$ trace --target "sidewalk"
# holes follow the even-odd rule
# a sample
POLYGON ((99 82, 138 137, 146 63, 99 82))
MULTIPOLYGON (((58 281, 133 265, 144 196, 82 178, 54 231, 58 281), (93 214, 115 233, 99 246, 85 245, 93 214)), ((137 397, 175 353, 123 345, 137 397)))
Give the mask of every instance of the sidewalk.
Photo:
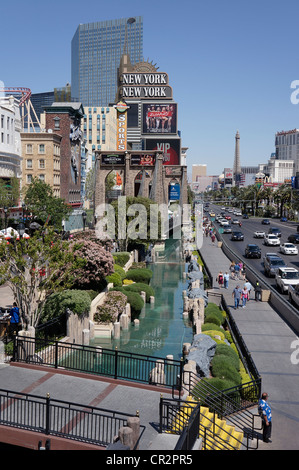
MULTIPOLYGON (((220 270, 224 273, 229 270, 231 262, 217 245, 213 245, 211 239, 204 237, 201 253, 210 270, 214 280, 213 290, 221 293, 224 297, 235 321, 262 379, 262 392, 266 391, 269 395, 269 402, 272 408, 272 443, 266 444, 260 441, 259 449, 276 450, 297 450, 299 446, 298 428, 299 420, 299 360, 292 364, 291 357, 295 350, 291 343, 298 338, 295 334, 272 308, 268 302, 256 302, 252 291, 251 298, 245 308, 234 309, 234 300, 231 293, 237 284, 243 287, 245 281, 238 281, 230 280, 228 289, 219 288, 216 279, 220 270)), ((299 343, 295 348, 299 349, 299 343)))

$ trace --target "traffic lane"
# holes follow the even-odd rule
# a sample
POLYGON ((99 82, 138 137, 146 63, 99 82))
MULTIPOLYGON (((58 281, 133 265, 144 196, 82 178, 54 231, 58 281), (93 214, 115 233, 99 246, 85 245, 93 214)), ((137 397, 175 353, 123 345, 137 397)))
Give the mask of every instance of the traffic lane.
MULTIPOLYGON (((236 229, 237 231, 241 231, 244 235, 244 241, 231 241, 231 234, 222 234, 222 235, 228 246, 242 258, 244 259, 244 264, 250 266, 255 271, 259 273, 263 279, 275 289, 276 289, 276 285, 275 278, 265 276, 263 261, 263 257, 270 252, 276 253, 285 261, 286 265, 295 267, 297 270, 299 267, 299 255, 285 255, 279 252, 279 247, 269 246, 264 245, 263 239, 258 239, 254 237, 254 231, 259 230, 263 227, 278 226, 276 225, 265 226, 261 224, 261 220, 252 218, 250 219, 242 219, 242 227, 232 225, 232 229, 236 229), (246 258, 244 256, 246 245, 251 243, 256 244, 261 248, 261 259, 246 258)), ((280 227, 282 233, 281 242, 287 241, 287 237, 293 232, 289 232, 289 227, 284 226, 280 227)), ((220 227, 219 223, 215 222, 219 230, 220 227)), ((269 232, 266 228, 265 233, 269 232)))

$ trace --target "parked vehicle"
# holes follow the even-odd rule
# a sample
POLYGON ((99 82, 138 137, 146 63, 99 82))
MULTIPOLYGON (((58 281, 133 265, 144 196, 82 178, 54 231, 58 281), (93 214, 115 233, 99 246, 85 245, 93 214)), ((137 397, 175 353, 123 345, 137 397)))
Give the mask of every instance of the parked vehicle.
POLYGON ((296 269, 292 267, 285 267, 283 268, 279 268, 276 273, 275 275, 276 285, 278 289, 279 289, 281 293, 285 294, 288 292, 288 288, 290 285, 295 286, 299 283, 299 271, 296 269))
POLYGON ((248 244, 245 249, 245 257, 248 258, 261 258, 261 250, 259 246, 255 244, 248 244))
POLYGON ((270 234, 268 234, 264 236, 264 244, 270 246, 268 245, 275 246, 279 246, 280 244, 280 240, 277 236, 270 234))
POLYGON ((298 248, 292 243, 284 243, 280 245, 280 249, 279 251, 284 254, 298 254, 298 248))
POLYGON ((232 233, 231 240, 236 241, 240 241, 244 240, 244 236, 243 233, 238 231, 239 232, 233 231, 232 233))
POLYGON ((270 276, 275 276, 277 270, 282 267, 286 267, 286 264, 283 259, 276 255, 269 254, 264 257, 264 269, 265 275, 270 276))
POLYGON ((299 234, 293 234, 288 237, 288 241, 291 243, 298 244, 299 242, 299 234))

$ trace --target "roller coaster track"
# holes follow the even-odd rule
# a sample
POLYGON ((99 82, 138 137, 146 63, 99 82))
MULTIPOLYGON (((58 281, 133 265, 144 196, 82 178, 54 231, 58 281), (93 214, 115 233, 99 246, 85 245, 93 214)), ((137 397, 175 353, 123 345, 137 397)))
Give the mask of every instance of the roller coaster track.
POLYGON ((31 102, 31 94, 32 94, 30 89, 25 87, 0 87, 0 93, 5 93, 6 96, 12 95, 18 97, 20 110, 21 110, 21 116, 23 131, 25 131, 25 121, 27 117, 27 131, 29 132, 30 126, 35 133, 36 131, 36 127, 32 119, 31 112, 32 112, 36 120, 36 124, 40 129, 41 127, 39 119, 31 102), (26 108, 26 113, 24 112, 26 108))

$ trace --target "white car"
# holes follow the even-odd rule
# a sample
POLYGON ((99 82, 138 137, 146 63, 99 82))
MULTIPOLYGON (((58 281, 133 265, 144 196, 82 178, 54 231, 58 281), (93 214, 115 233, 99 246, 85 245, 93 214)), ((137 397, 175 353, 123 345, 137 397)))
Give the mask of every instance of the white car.
POLYGON ((280 249, 279 251, 284 254, 298 254, 298 249, 294 244, 290 243, 284 243, 280 245, 280 249))
POLYGON ((232 222, 232 224, 239 224, 240 223, 238 219, 233 219, 232 222))
POLYGON ((275 275, 276 284, 278 289, 283 293, 287 293, 289 289, 289 285, 295 287, 298 283, 299 285, 299 272, 297 269, 290 267, 282 267, 277 270, 277 271, 275 275))
POLYGON ((270 234, 268 234, 264 236, 264 241, 265 245, 278 246, 280 245, 280 239, 274 235, 270 234))
POLYGON ((220 222, 220 226, 224 227, 222 226, 228 226, 229 225, 229 221, 225 219, 221 221, 220 222))
POLYGON ((263 231, 258 230, 254 232, 254 237, 257 238, 264 238, 265 236, 265 232, 263 231))

